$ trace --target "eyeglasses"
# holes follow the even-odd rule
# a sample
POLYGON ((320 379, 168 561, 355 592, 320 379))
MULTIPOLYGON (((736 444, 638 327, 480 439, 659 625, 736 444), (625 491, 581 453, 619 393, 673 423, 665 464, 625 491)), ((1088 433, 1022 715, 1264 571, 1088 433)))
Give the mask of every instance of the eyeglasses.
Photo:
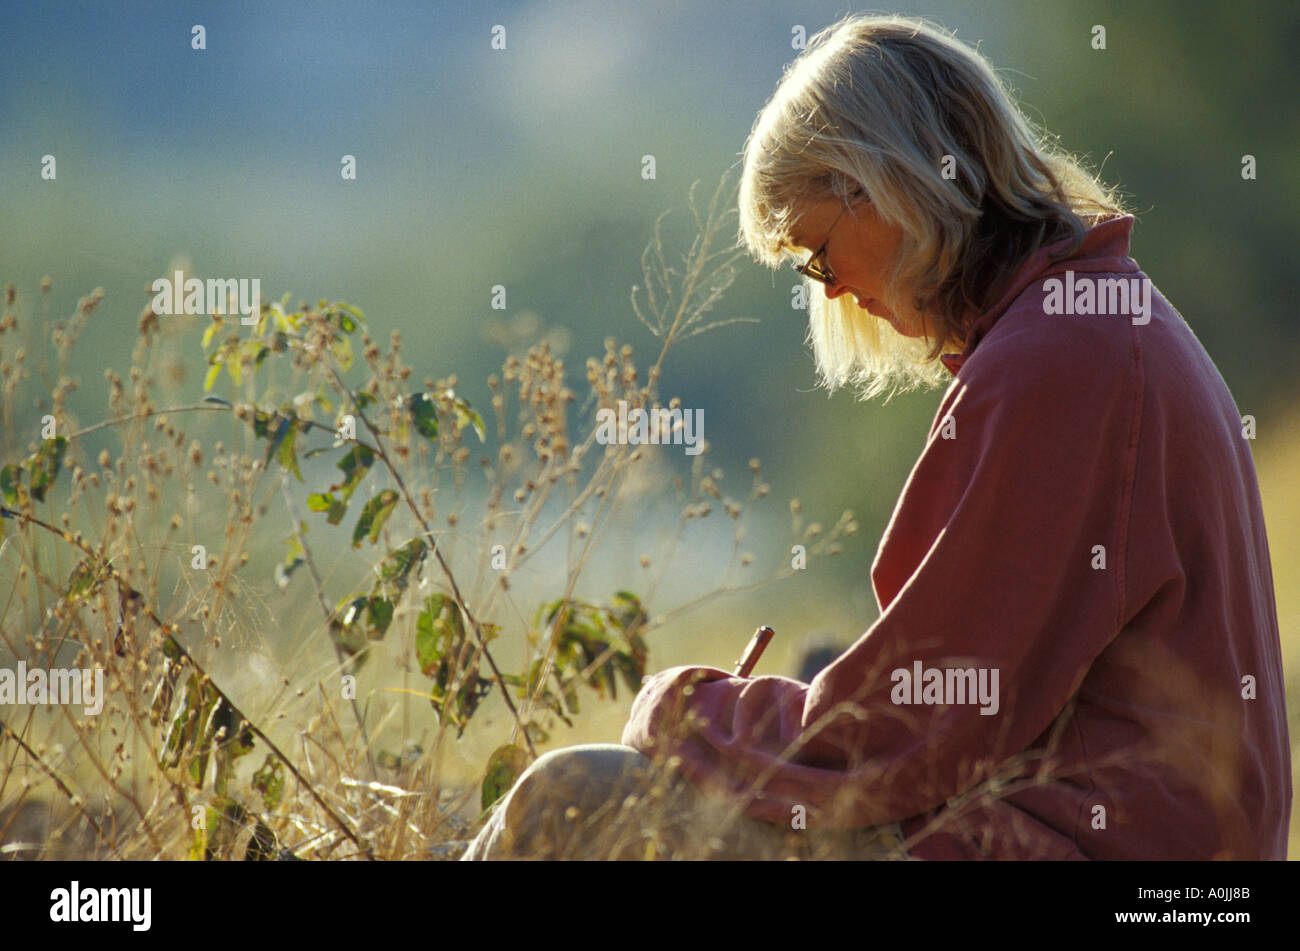
MULTIPOLYGON (((846 205, 841 211, 826 233, 826 238, 821 247, 816 250, 803 265, 796 265, 795 270, 800 274, 812 278, 830 286, 837 282, 829 266, 818 266, 815 262, 822 255, 829 243, 831 233, 844 213, 850 206, 846 205)), ((867 200, 864 194, 860 200, 867 200)))

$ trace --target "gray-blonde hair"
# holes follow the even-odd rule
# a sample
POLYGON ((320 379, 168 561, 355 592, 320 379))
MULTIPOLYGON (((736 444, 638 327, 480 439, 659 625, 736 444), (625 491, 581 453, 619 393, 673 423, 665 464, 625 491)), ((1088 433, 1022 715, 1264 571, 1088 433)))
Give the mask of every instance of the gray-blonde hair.
POLYGON ((1126 212, 1119 198, 1069 154, 1058 149, 1025 118, 986 58, 942 29, 919 19, 894 16, 847 16, 813 36, 800 56, 788 66, 773 96, 761 111, 746 143, 739 192, 739 243, 769 268, 786 265, 795 257, 790 236, 809 205, 833 199, 845 203, 865 191, 883 220, 899 225, 904 237, 883 300, 896 315, 918 311, 925 334, 913 339, 884 328, 846 293, 830 301, 808 280, 809 336, 821 382, 831 390, 851 383, 862 398, 943 380, 940 353, 962 347, 970 322, 995 299, 1001 285, 1034 250, 1069 237, 1071 254, 1091 225, 1126 212))

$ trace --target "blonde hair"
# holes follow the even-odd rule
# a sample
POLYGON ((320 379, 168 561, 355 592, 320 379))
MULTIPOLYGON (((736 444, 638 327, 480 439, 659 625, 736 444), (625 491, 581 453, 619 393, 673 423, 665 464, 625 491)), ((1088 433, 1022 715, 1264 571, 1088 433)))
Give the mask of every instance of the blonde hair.
POLYGON ((1066 256, 1076 250, 1089 226, 1126 212, 1119 198, 1067 153, 1057 149, 1025 118, 985 57, 924 20, 895 16, 847 16, 812 37, 805 51, 787 68, 773 96, 761 111, 746 143, 739 192, 739 244, 767 267, 782 267, 794 258, 790 236, 810 204, 836 199, 844 204, 865 191, 882 219, 902 228, 900 252, 882 299, 895 315, 917 311, 925 335, 913 339, 886 329, 847 293, 829 301, 808 278, 809 336, 821 383, 831 390, 852 383, 863 397, 942 381, 941 352, 962 347, 970 322, 995 300, 1001 284, 1038 248, 1072 237, 1066 256), (956 176, 944 177, 945 164, 956 176))

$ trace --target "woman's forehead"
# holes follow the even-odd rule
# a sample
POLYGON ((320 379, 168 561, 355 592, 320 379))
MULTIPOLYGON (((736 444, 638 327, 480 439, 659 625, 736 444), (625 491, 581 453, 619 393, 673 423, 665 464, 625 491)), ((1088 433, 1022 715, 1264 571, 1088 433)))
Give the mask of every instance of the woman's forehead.
POLYGON ((795 248, 810 249, 814 246, 816 237, 830 224, 830 219, 839 213, 843 206, 835 202, 822 202, 807 206, 799 211, 794 219, 795 223, 787 235, 787 243, 795 248))

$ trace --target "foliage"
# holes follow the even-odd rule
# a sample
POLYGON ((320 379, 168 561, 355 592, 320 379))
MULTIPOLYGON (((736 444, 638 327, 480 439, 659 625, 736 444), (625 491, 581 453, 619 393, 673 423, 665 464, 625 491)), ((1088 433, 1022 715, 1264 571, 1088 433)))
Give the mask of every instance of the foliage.
MULTIPOLYGON (((489 706, 506 710, 509 734, 488 759, 476 798, 485 809, 501 797, 562 722, 573 726, 585 693, 609 702, 638 689, 648 666, 648 634, 666 619, 652 619, 639 593, 620 589, 604 604, 573 597, 598 529, 609 523, 631 471, 647 457, 644 447, 598 445, 591 410, 624 401, 643 409, 661 408, 656 382, 671 343, 707 328, 699 322, 731 280, 730 255, 709 251, 724 224, 718 188, 684 274, 660 269, 648 319, 662 346, 648 375, 638 369, 631 346, 612 339, 585 366, 590 391, 575 431, 564 361, 542 341, 488 380, 494 426, 458 391, 455 375, 413 383, 396 330, 382 352, 361 309, 342 301, 265 302, 250 326, 215 313, 197 340, 207 360, 201 402, 159 408, 152 398, 151 361, 170 338, 152 309, 144 310, 130 385, 108 368, 110 418, 77 430, 62 400, 76 383, 60 378, 44 407, 60 431, 21 453, 6 442, 0 467, 1 525, 22 537, 21 586, 32 584, 44 614, 25 644, 6 647, 49 666, 66 647, 81 666, 100 666, 113 685, 114 716, 72 722, 78 757, 95 768, 103 795, 128 806, 134 823, 100 822, 21 729, 3 729, 94 830, 101 847, 114 856, 266 859, 334 855, 406 854, 403 836, 465 835, 469 828, 437 796, 402 787, 429 783, 433 759, 409 737, 395 754, 371 737, 388 717, 372 708, 387 690, 419 694, 427 704, 435 751, 446 734, 460 740, 489 706), (273 692, 251 697, 257 717, 243 711, 227 681, 251 659, 242 653, 260 588, 288 597, 301 590, 314 596, 322 615, 310 641, 334 653, 338 666, 302 683, 295 702, 273 692), (550 596, 531 612, 515 602, 512 587, 522 568, 557 536, 580 552, 550 596), (478 524, 483 559, 448 553, 463 530, 458 500, 472 447, 480 448, 487 487, 478 524), (260 531, 277 481, 293 533, 260 531), (122 435, 116 459, 105 447, 93 461, 88 438, 104 429, 122 435), (214 422, 207 443, 189 437, 175 420, 197 417, 214 422), (493 654, 504 641, 524 647, 514 670, 504 669, 493 654), (341 536, 339 568, 322 572, 322 551, 341 536), (382 685, 417 670, 418 690, 382 685), (163 558, 148 554, 184 551, 180 573, 163 558), (408 822, 415 797, 424 797, 421 826, 408 822), (283 552, 266 558, 267 538, 285 540, 283 552), (243 452, 227 453, 224 439, 243 439, 243 452), (357 695, 361 672, 376 683, 357 695), (200 497, 203 475, 216 489, 200 497)), ((740 502, 727 498, 697 455, 678 531, 720 502, 741 540, 740 502)), ((12 346, 21 325, 15 309, 0 320, 6 419, 23 379, 25 348, 12 346)), ((51 328, 60 361, 103 295, 84 297, 72 321, 51 328)), ((755 459, 751 501, 768 494, 755 459)))

